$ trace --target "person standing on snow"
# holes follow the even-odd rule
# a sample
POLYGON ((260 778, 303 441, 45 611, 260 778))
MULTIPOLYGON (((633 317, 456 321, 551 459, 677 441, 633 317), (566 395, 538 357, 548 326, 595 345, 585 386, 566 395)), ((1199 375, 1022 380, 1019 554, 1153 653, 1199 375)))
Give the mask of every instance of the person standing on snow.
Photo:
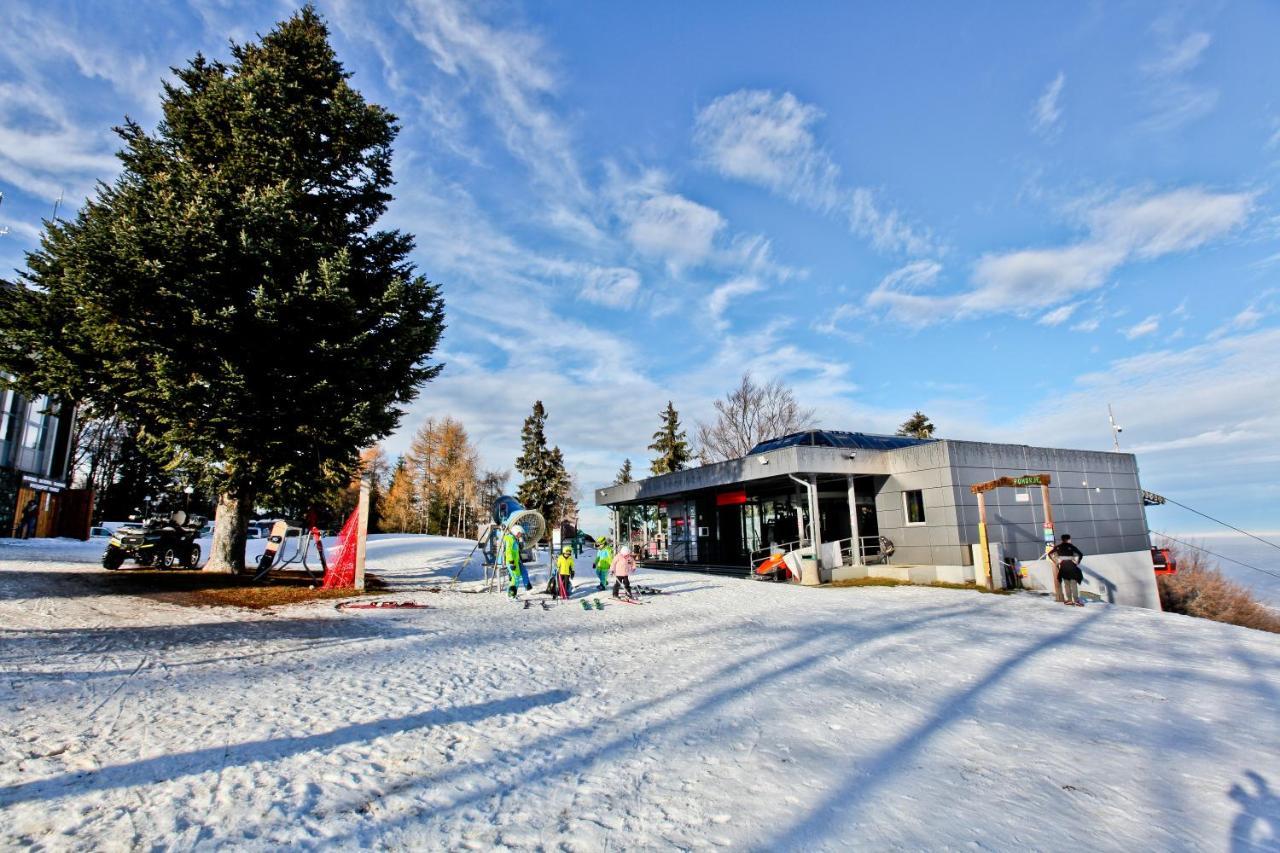
POLYGON ((572 578, 575 572, 575 562, 571 545, 565 545, 556 560, 555 565, 558 575, 558 590, 557 597, 569 599, 572 592, 572 578))
POLYGON ((615 578, 613 590, 613 597, 619 597, 620 586, 625 586, 628 599, 633 597, 630 582, 630 576, 634 574, 636 570, 635 558, 629 545, 624 545, 612 560, 610 566, 610 572, 615 578))
POLYGON ((1079 585, 1083 580, 1083 575, 1079 564, 1085 555, 1071 541, 1070 534, 1062 534, 1061 541, 1048 552, 1056 567, 1056 573, 1064 588, 1063 601, 1068 606, 1084 606, 1079 596, 1079 585))
POLYGON ((510 583, 508 593, 513 599, 517 594, 517 584, 522 581, 526 591, 532 590, 532 586, 522 562, 521 547, 524 534, 524 530, 518 526, 504 534, 504 560, 509 572, 510 583))
POLYGON ((30 539, 35 537, 37 527, 39 511, 39 500, 33 496, 25 505, 21 515, 17 539, 30 539))
POLYGON ((607 588, 607 580, 610 569, 611 561, 613 557, 613 552, 606 540, 601 540, 602 544, 598 549, 594 565, 595 571, 599 581, 599 589, 603 591, 607 588))

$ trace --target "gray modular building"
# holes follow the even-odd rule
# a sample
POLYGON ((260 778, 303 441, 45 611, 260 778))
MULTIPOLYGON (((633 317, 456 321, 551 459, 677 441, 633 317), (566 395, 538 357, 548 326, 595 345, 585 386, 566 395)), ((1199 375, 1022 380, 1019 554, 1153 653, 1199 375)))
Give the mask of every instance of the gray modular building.
MULTIPOLYGON (((837 566, 875 563, 962 568, 937 577, 973 577, 973 548, 978 540, 978 503, 969 486, 1003 477, 1048 473, 1050 500, 1056 533, 1068 533, 1087 555, 1149 550, 1150 544, 1136 459, 1132 454, 815 430, 763 442, 745 457, 596 490, 596 504, 612 509, 618 541, 634 545, 648 566, 691 566, 744 575, 772 553, 809 547, 815 526, 809 521, 816 513, 820 565, 827 575, 837 566)), ((1030 561, 1044 554, 1045 514, 1039 485, 1028 488, 1000 488, 986 493, 989 541, 1002 544, 1004 555, 1030 561)))

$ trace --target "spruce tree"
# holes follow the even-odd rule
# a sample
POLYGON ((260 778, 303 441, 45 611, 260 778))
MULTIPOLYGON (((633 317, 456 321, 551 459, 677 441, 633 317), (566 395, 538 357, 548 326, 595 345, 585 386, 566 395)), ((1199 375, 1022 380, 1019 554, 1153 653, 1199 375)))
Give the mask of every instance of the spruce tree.
POLYGON ((626 458, 622 467, 616 476, 615 481, 616 484, 621 484, 633 482, 632 464, 629 458, 626 458))
POLYGON ((686 432, 680 429, 679 416, 670 400, 665 410, 661 413, 662 425, 653 435, 654 443, 647 448, 659 454, 651 461, 651 473, 658 475, 683 470, 686 466, 692 455, 686 440, 686 432))
POLYGON ((541 400, 535 402, 531 415, 525 420, 522 430, 522 455, 516 460, 515 467, 524 477, 516 496, 525 507, 539 511, 549 525, 555 523, 566 493, 571 487, 569 477, 564 465, 563 455, 558 447, 548 448, 545 427, 547 415, 541 400))
POLYGON ((927 416, 917 410, 908 420, 901 424, 896 434, 900 436, 906 436, 923 439, 931 438, 935 431, 935 425, 931 423, 927 416))
POLYGON ((102 415, 118 413, 135 424, 156 459, 200 470, 204 486, 219 496, 210 568, 228 571, 244 567, 245 523, 254 503, 303 503, 347 482, 361 448, 390 433, 419 387, 441 369, 427 363, 444 326, 442 296, 408 261, 412 236, 374 227, 388 205, 396 118, 353 90, 329 43, 325 24, 309 5, 254 43, 232 45, 229 64, 198 55, 163 87, 163 118, 153 135, 131 120, 116 131, 123 140, 121 177, 100 187, 72 222, 47 222, 40 249, 30 254, 20 286, 0 289, 0 366, 30 388, 88 403, 102 415))

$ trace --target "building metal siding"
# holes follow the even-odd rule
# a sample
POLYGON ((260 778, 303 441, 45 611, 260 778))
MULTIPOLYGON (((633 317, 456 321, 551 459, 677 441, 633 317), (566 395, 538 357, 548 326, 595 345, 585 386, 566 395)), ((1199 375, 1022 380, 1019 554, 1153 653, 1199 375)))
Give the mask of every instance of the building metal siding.
MULTIPOLYGON (((1004 476, 1047 472, 1056 534, 1069 533, 1086 554, 1146 550, 1150 545, 1136 458, 1126 453, 1058 449, 943 439, 887 451, 791 445, 757 455, 596 490, 596 504, 606 506, 654 501, 697 490, 730 488, 784 475, 878 475, 875 503, 879 534, 894 542, 893 562, 933 565, 972 565, 972 545, 978 541, 977 497, 970 492, 969 486, 1004 476), (925 525, 906 524, 903 491, 920 490, 924 499, 925 525)), ((1027 489, 1000 488, 987 493, 989 539, 1004 544, 1006 554, 1022 561, 1042 555, 1044 512, 1039 487, 1027 489), (1017 501, 1019 491, 1029 493, 1028 501, 1017 501)))

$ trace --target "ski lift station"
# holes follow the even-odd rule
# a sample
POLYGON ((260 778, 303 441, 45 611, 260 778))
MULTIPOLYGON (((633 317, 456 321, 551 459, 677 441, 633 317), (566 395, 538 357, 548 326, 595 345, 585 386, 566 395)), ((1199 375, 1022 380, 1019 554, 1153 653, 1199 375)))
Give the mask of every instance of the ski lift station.
POLYGON ((683 568, 748 577, 785 559, 794 577, 808 584, 872 576, 920 582, 973 582, 1000 587, 1052 577, 1052 567, 1043 559, 1047 541, 1067 532, 1086 555, 1084 586, 1107 600, 1158 607, 1144 499, 1133 454, 814 430, 761 442, 745 457, 597 489, 596 504, 612 510, 615 542, 630 543, 648 568, 683 568), (985 522, 988 560, 983 560, 981 521, 985 522))

